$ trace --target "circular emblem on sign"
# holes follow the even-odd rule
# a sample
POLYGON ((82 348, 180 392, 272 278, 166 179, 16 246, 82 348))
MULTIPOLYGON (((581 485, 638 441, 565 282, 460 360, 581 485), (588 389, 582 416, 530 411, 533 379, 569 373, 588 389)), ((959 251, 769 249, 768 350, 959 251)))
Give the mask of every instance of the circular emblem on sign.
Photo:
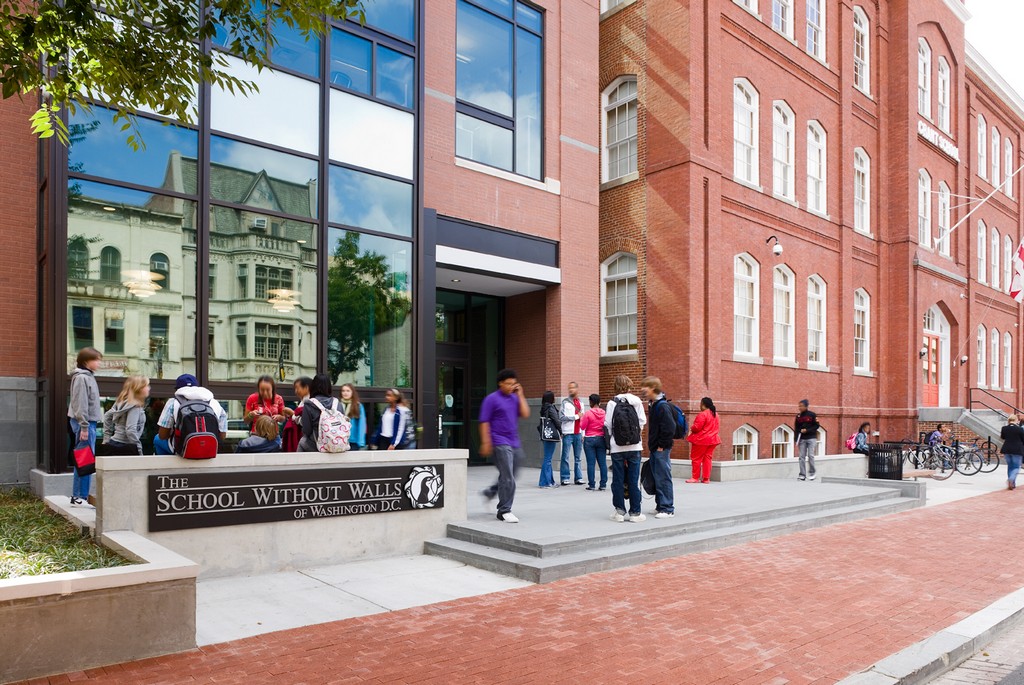
POLYGON ((439 500, 443 491, 443 480, 434 466, 417 466, 412 469, 405 485, 404 491, 414 508, 433 508, 439 500))

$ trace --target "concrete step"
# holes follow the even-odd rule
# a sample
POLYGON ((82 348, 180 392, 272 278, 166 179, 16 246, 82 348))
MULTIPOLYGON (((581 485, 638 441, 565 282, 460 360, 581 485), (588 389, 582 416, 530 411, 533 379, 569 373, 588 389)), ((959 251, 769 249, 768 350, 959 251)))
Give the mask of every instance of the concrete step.
POLYGON ((600 533, 581 538, 536 542, 494 532, 494 526, 470 522, 449 524, 447 530, 447 538, 540 558, 547 558, 584 551, 697 533, 707 530, 718 530, 746 524, 804 514, 810 514, 839 508, 900 498, 901 493, 898 489, 879 488, 848 497, 698 521, 675 519, 663 522, 657 528, 628 526, 610 533, 600 533))
POLYGON ((823 526, 903 511, 922 505, 919 499, 891 496, 821 509, 756 520, 671 535, 644 538, 642 524, 621 523, 628 538, 620 538, 619 544, 591 547, 544 557, 459 539, 449 538, 425 541, 424 553, 462 562, 475 567, 537 583, 544 583, 594 572, 624 568, 662 559, 696 553, 823 526))

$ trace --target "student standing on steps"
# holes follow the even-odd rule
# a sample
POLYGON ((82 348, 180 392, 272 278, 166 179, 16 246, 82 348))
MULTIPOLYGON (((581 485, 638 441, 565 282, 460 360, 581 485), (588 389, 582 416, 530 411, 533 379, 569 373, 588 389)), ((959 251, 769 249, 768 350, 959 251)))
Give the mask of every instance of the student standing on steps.
POLYGON ((511 512, 516 489, 516 471, 524 456, 518 432, 518 418, 529 418, 530 412, 522 386, 518 383, 516 371, 504 368, 497 376, 498 389, 487 396, 482 403, 479 418, 480 443, 479 454, 485 457, 493 455, 492 459, 498 470, 498 480, 481 493, 489 501, 497 495, 497 519, 504 522, 516 523, 520 520, 511 512))
POLYGON ((797 449, 799 460, 799 480, 815 480, 816 474, 814 459, 817 448, 819 424, 815 413, 809 410, 809 401, 805 399, 798 404, 800 412, 796 418, 794 426, 796 435, 797 449), (809 470, 808 470, 805 462, 809 462, 809 470))
POLYGON ((719 435, 720 423, 715 405, 710 397, 703 397, 700 402, 700 412, 694 420, 686 439, 690 444, 690 454, 692 469, 692 477, 686 483, 710 482, 712 463, 712 457, 715 447, 722 442, 719 435))
POLYGON ((642 403, 639 398, 631 393, 632 381, 628 376, 620 375, 614 379, 614 388, 616 395, 606 406, 605 426, 610 436, 610 449, 612 460, 612 497, 615 510, 610 518, 615 522, 641 522, 647 519, 641 510, 642 496, 639 483, 642 444, 641 432, 647 421, 642 403), (630 505, 627 514, 624 489, 628 486, 630 505))
POLYGON ((676 424, 675 414, 662 390, 660 378, 649 376, 642 381, 642 389, 649 403, 650 422, 648 428, 648 446, 655 483, 656 511, 655 517, 660 519, 674 517, 674 496, 671 469, 671 451, 673 447, 676 424))
POLYGON ((571 381, 568 385, 568 396, 562 400, 560 411, 562 442, 560 474, 562 487, 568 485, 572 482, 578 485, 583 483, 581 465, 581 457, 583 453, 583 438, 580 427, 580 421, 583 413, 581 402, 578 395, 578 384, 571 381), (569 457, 570 447, 574 457, 574 470, 570 472, 569 457), (573 481, 569 481, 571 477, 575 477, 573 481))

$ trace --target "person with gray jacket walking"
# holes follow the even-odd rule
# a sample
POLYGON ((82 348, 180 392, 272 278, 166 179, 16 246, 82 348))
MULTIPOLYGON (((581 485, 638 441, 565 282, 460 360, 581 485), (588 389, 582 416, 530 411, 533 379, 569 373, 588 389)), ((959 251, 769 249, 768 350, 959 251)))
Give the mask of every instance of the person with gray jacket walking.
POLYGON ((144 407, 150 392, 150 383, 148 377, 141 375, 131 375, 126 378, 123 387, 114 404, 103 416, 103 452, 108 455, 143 455, 141 438, 145 429, 146 419, 144 407))
MULTIPOLYGON (((103 355, 93 347, 85 347, 78 352, 76 360, 76 368, 71 375, 70 398, 67 416, 72 445, 76 449, 84 447, 88 445, 95 455, 96 441, 96 427, 102 416, 98 386, 93 373, 99 366, 103 355)), ((73 489, 70 504, 88 506, 88 500, 92 475, 79 475, 76 466, 73 476, 73 489)))

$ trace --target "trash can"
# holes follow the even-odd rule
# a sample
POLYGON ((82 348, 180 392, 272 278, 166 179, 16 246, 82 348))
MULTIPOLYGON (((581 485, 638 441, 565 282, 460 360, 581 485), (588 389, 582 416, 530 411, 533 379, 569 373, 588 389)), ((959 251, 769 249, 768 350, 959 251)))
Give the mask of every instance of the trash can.
POLYGON ((903 458, 902 447, 898 444, 882 443, 884 444, 868 444, 868 477, 875 479, 897 480, 901 481, 903 477, 903 458))

